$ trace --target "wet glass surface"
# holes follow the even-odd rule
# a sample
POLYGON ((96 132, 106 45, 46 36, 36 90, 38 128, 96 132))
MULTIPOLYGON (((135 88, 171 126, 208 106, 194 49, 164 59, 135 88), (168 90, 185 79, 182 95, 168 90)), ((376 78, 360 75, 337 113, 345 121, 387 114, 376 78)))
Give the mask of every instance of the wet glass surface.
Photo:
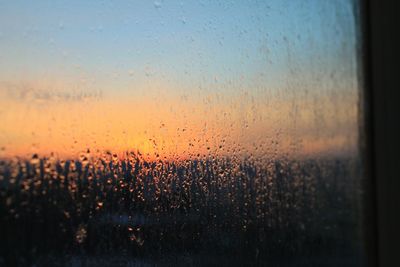
POLYGON ((0 265, 9 266, 195 266, 224 265, 321 266, 361 266, 363 261, 360 210, 362 167, 359 131, 361 114, 358 51, 357 3, 349 0, 311 1, 47 1, 0 1, 0 265))

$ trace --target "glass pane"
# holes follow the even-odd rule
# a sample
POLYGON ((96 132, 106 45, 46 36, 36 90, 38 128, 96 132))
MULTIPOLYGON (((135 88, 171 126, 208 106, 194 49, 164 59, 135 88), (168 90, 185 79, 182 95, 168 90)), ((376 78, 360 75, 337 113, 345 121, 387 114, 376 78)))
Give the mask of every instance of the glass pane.
POLYGON ((360 183, 362 171, 359 142, 361 90, 359 81, 357 5, 351 0, 323 1, 158 1, 0 1, 0 197, 1 265, 71 266, 224 265, 334 266, 361 265, 363 259, 360 218, 360 183))

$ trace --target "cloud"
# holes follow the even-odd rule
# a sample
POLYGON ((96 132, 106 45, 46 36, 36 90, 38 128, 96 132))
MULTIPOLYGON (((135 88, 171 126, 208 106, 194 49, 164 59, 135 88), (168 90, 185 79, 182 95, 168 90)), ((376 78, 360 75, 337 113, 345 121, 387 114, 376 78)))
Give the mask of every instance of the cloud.
POLYGON ((36 102, 40 103, 47 102, 49 103, 54 102, 79 102, 94 101, 102 99, 103 95, 102 90, 91 90, 83 88, 71 88, 68 84, 64 84, 57 82, 46 81, 46 82, 35 81, 5 82, 0 82, 0 95, 3 99, 8 101, 29 102, 36 102))

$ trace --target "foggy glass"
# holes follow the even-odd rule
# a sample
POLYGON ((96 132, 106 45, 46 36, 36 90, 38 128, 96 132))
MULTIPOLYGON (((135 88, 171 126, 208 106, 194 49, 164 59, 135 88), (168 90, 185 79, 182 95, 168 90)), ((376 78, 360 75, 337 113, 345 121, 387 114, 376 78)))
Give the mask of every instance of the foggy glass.
POLYGON ((181 265, 186 266, 230 265, 331 266, 361 266, 364 256, 361 231, 360 210, 362 167, 360 141, 362 90, 360 82, 359 43, 358 4, 351 0, 323 1, 161 1, 0 1, 0 265, 113 266, 181 265))

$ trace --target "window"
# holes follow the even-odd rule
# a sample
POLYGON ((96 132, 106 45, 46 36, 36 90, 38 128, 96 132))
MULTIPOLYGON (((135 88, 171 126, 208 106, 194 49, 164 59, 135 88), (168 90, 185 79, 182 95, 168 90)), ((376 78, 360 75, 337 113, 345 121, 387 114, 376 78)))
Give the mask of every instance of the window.
POLYGON ((0 265, 69 265, 108 266, 155 265, 202 265, 362 266, 365 260, 362 201, 364 169, 363 152, 363 102, 361 77, 359 7, 357 0, 322 1, 117 1, 113 2, 65 1, 16 1, 0 3, 0 228, 2 233, 0 265))

